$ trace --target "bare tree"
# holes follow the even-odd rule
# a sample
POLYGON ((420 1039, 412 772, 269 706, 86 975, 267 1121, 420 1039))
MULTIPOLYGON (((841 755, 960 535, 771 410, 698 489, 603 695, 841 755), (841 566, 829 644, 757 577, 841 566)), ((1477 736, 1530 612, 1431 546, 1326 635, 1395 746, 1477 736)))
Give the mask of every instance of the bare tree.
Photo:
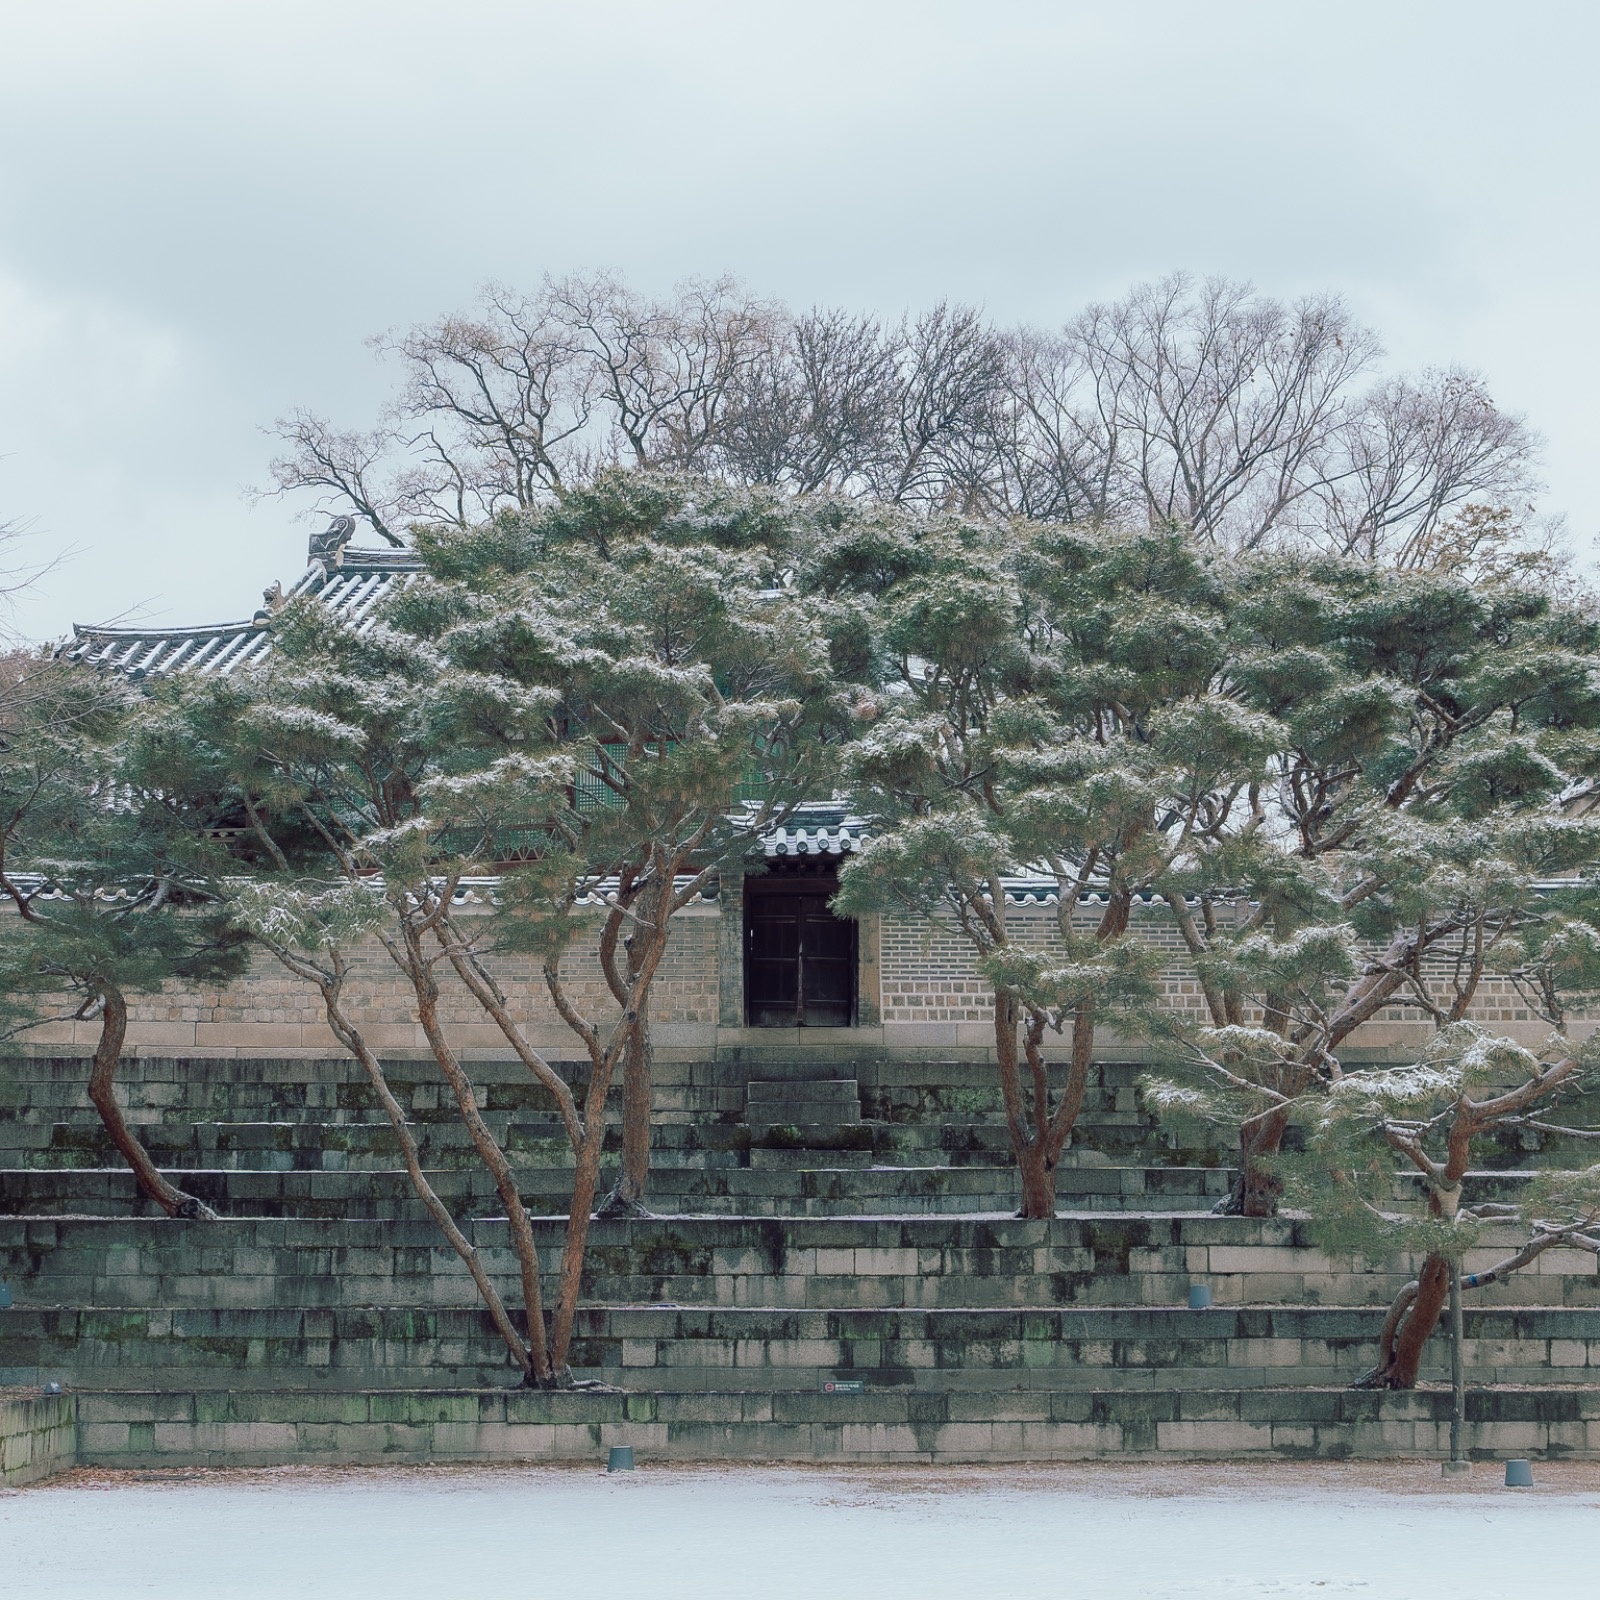
POLYGON ((584 464, 584 436, 594 414, 594 376, 574 329, 558 315, 548 287, 530 298, 493 283, 483 290, 476 316, 446 317, 381 342, 380 348, 402 360, 407 379, 395 407, 396 417, 422 426, 407 439, 424 462, 407 478, 409 501, 418 520, 441 520, 462 525, 491 516, 506 505, 526 511, 563 483, 565 471, 584 464))
POLYGON ((592 364, 593 382, 606 407, 610 430, 606 456, 642 467, 700 468, 708 464, 735 386, 764 351, 782 316, 777 308, 746 295, 732 279, 690 280, 665 302, 638 295, 609 273, 565 279, 549 288, 552 303, 580 341, 592 364))
POLYGON ((878 319, 836 310, 815 309, 791 321, 743 373, 731 395, 718 454, 719 468, 738 481, 779 485, 803 494, 821 491, 848 492, 865 488, 870 464, 883 458, 898 379, 894 348, 878 319))
POLYGON ((251 491, 258 498, 311 490, 316 497, 311 508, 318 513, 348 509, 394 546, 403 543, 390 524, 399 521, 403 509, 388 460, 398 441, 392 430, 380 427, 369 431, 339 430, 310 410, 301 408, 275 421, 272 432, 287 446, 287 452, 268 463, 273 487, 251 491))
POLYGON ((1006 365, 1004 345, 976 309, 940 303, 927 313, 902 323, 895 340, 898 377, 888 432, 889 449, 868 475, 877 496, 897 505, 970 509, 984 505, 996 405, 1003 390, 1006 365))
POLYGON ((1310 538, 1342 553, 1410 569, 1438 565, 1438 532, 1449 515, 1469 502, 1525 501, 1534 491, 1528 464, 1537 442, 1523 420, 1497 410, 1480 377, 1454 367, 1383 381, 1349 409, 1299 523, 1310 538))
POLYGON ((1115 418, 1120 471, 1153 522, 1189 527, 1201 540, 1243 551, 1261 546, 1315 480, 1316 468, 1344 416, 1350 384, 1376 359, 1377 344, 1335 296, 1308 298, 1291 307, 1258 294, 1248 285, 1214 278, 1198 285, 1182 273, 1133 291, 1114 305, 1092 307, 1067 327, 1066 336, 1082 367, 1094 414, 1115 418))
POLYGON ((794 314, 727 279, 691 280, 659 299, 640 293, 609 272, 544 281, 531 296, 491 284, 471 312, 373 341, 404 373, 386 419, 372 432, 342 431, 304 410, 277 424, 289 450, 272 462, 273 493, 310 490, 319 509, 348 509, 390 540, 409 523, 469 526, 506 509, 528 510, 610 464, 694 471, 742 484, 839 493, 909 506, 1059 522, 1182 527, 1203 543, 1235 552, 1294 546, 1413 569, 1450 563, 1464 514, 1527 501, 1536 439, 1521 419, 1498 410, 1480 378, 1456 368, 1371 381, 1380 346, 1336 295, 1282 302, 1239 282, 1174 275, 1085 310, 1058 331, 997 331, 978 309, 945 303, 895 323, 836 309, 794 314))
POLYGON ((1140 509, 1129 492, 1123 469, 1122 390, 1131 375, 1107 373, 1105 383, 1091 383, 1081 347, 1069 337, 1024 327, 1012 333, 1007 344, 1010 365, 1005 403, 997 421, 993 492, 996 507, 1038 522, 1131 522, 1140 509))

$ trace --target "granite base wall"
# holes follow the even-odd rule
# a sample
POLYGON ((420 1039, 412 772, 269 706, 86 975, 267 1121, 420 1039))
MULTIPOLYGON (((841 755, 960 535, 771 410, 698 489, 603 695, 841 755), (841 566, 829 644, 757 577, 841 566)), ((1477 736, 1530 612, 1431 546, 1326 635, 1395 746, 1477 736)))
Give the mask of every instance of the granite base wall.
MULTIPOLYGON (((1387 1395, 1342 1390, 1286 1389, 1206 1392, 1036 1391, 1015 1394, 637 1393, 539 1393, 522 1390, 385 1392, 326 1394, 252 1391, 112 1392, 79 1396, 79 1462, 98 1466, 267 1466, 285 1463, 370 1463, 567 1459, 602 1463, 611 1445, 633 1445, 639 1459, 954 1463, 1169 1458, 1370 1459, 1447 1454, 1451 1396, 1440 1390, 1387 1395)), ((1536 1391, 1480 1391, 1468 1396, 1469 1449, 1472 1456, 1600 1459, 1600 1390, 1569 1388, 1536 1391)))

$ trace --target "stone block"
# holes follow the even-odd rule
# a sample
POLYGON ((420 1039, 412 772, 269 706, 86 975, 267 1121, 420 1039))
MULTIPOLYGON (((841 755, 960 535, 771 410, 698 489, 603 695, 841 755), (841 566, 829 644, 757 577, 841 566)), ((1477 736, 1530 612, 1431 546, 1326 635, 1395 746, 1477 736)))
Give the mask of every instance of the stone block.
POLYGON ((1304 1362, 1304 1351, 1301 1341, 1294 1339, 1238 1339, 1227 1341, 1227 1361, 1230 1366, 1289 1368, 1301 1366, 1304 1362))
POLYGON ((84 1459, 92 1461, 128 1453, 130 1423, 119 1421, 79 1424, 79 1452, 84 1459))
POLYGON ((1214 1244, 1209 1247, 1209 1272, 1219 1275, 1271 1273, 1295 1274, 1324 1270, 1331 1264, 1318 1253, 1265 1245, 1234 1245, 1214 1244))
POLYGON ((918 1251, 914 1248, 877 1248, 857 1248, 854 1252, 854 1271, 860 1275, 885 1276, 915 1276, 918 1270, 918 1251))
POLYGON ((223 1424, 223 1447, 230 1455, 245 1456, 292 1455, 298 1442, 296 1428, 292 1422, 251 1421, 223 1424))
POLYGON ((1155 1427, 1159 1450, 1181 1453, 1209 1455, 1257 1454, 1271 1450, 1273 1442, 1272 1425, 1217 1420, 1158 1422, 1155 1427))
POLYGON ((933 1449, 938 1456, 948 1459, 992 1457, 994 1451, 993 1428, 989 1422, 958 1422, 952 1421, 939 1427, 934 1435, 933 1449))
POLYGON ((144 1452, 151 1457, 193 1458, 208 1455, 222 1456, 225 1450, 224 1437, 225 1424, 218 1423, 199 1425, 179 1423, 155 1424, 152 1438, 144 1452))
POLYGON ((557 1431, 553 1426, 528 1423, 505 1423, 480 1428, 477 1436, 479 1447, 487 1453, 509 1457, 542 1458, 555 1453, 557 1431))
POLYGON ((854 1459, 916 1459, 926 1457, 928 1453, 920 1443, 915 1433, 908 1425, 882 1422, 869 1423, 844 1423, 838 1430, 838 1452, 854 1459))
POLYGON ((1280 1453, 1293 1456, 1311 1456, 1318 1453, 1318 1431, 1312 1426, 1276 1425, 1271 1426, 1271 1440, 1273 1449, 1280 1453))

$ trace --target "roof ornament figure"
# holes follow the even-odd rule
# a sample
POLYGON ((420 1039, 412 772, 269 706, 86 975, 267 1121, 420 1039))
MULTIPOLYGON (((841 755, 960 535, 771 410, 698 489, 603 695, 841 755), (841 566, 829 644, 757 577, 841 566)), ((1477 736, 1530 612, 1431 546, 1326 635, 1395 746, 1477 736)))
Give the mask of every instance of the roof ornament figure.
POLYGON ((320 533, 312 533, 308 547, 308 558, 311 564, 320 564, 329 572, 343 566, 343 550, 350 542, 356 530, 356 520, 348 515, 339 515, 332 518, 327 529, 320 533))
POLYGON ((268 627, 273 615, 285 605, 286 601, 281 582, 277 580, 270 586, 263 590, 263 606, 254 613, 252 619, 252 626, 257 628, 268 627))

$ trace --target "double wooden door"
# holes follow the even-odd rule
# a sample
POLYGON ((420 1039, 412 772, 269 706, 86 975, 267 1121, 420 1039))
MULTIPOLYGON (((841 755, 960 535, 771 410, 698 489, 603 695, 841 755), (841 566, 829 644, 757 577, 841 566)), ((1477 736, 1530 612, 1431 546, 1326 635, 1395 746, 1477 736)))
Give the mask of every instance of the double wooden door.
POLYGON ((856 924, 835 916, 827 905, 832 886, 821 892, 796 884, 777 891, 751 892, 746 901, 746 991, 748 1020, 751 1027, 851 1027, 855 1018, 856 924))

